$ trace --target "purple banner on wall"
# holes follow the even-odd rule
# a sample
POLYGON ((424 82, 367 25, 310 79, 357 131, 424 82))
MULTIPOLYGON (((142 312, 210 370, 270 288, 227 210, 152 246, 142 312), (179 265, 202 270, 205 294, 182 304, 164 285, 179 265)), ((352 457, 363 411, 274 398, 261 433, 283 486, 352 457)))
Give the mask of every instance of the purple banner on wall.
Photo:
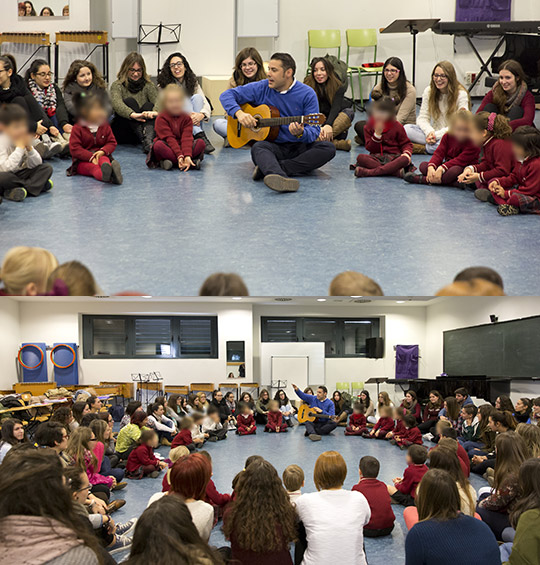
POLYGON ((456 0, 456 21, 511 21, 511 0, 456 0))
POLYGON ((396 345, 396 379, 418 379, 418 374, 419 350, 419 345, 396 345))

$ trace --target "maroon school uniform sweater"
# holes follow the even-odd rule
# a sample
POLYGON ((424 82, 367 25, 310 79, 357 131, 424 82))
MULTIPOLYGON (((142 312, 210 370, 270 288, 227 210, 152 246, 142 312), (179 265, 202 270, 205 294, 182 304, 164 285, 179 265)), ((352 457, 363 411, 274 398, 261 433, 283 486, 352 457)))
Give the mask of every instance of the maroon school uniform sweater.
POLYGON ((417 487, 423 477, 428 470, 428 467, 424 464, 419 465, 415 464, 410 464, 405 470, 403 476, 403 480, 394 486, 403 494, 409 494, 415 499, 417 487))
POLYGON ((157 116, 155 123, 156 140, 164 141, 174 153, 177 159, 181 156, 192 156, 193 144, 193 124, 191 118, 188 114, 182 114, 179 116, 173 116, 164 111, 157 116))
POLYGON ((275 431, 278 426, 281 430, 287 427, 283 423, 283 417, 282 412, 279 411, 275 412, 268 412, 267 417, 267 427, 275 431))
POLYGON ((366 421, 367 422, 366 418, 364 414, 354 414, 354 413, 350 415, 349 420, 349 426, 353 426, 362 428, 367 426, 366 425, 366 421))
POLYGON ((422 440, 422 435, 418 427, 415 426, 409 429, 405 428, 404 430, 399 436, 400 440, 409 442, 415 444, 422 445, 423 441, 422 440))
POLYGON ((429 162, 428 166, 437 168, 440 166, 447 171, 450 167, 457 166, 463 168, 469 165, 477 164, 480 152, 480 149, 473 145, 472 141, 467 141, 463 143, 460 142, 452 135, 446 132, 441 139, 440 143, 429 162))
POLYGON ((394 420, 394 427, 393 432, 394 436, 402 437, 402 436, 406 429, 403 420, 394 420))
MULTIPOLYGON (((521 102, 520 106, 523 110, 523 117, 509 122, 510 127, 514 130, 518 127, 525 125, 534 125, 535 113, 535 100, 533 94, 528 90, 525 94, 521 102)), ((477 113, 484 111, 484 107, 488 104, 493 104, 493 89, 486 94, 479 107, 477 113)))
POLYGON ((248 428, 256 423, 253 414, 239 414, 237 417, 237 427, 248 428))
POLYGON ((375 134, 373 120, 370 118, 364 128, 365 144, 366 149, 372 154, 381 155, 385 154, 396 155, 406 154, 410 157, 412 155, 413 147, 412 143, 409 139, 402 124, 395 119, 386 123, 382 134, 380 137, 375 134))
POLYGON ((100 126, 94 135, 88 127, 80 123, 76 123, 73 127, 70 137, 69 144, 71 157, 74 163, 80 161, 85 162, 89 162, 93 154, 98 151, 103 151, 107 157, 111 156, 117 145, 117 143, 109 123, 106 123, 100 126))
POLYGON ((371 516, 370 520, 364 529, 373 530, 385 529, 390 527, 394 524, 395 518, 391 505, 391 501, 386 484, 375 478, 364 478, 351 489, 362 493, 366 498, 371 510, 371 516))
POLYGON ((212 479, 210 479, 207 485, 206 490, 205 497, 205 501, 215 506, 222 508, 226 506, 231 500, 231 495, 219 493, 212 479))
POLYGON ((505 196, 508 197, 513 193, 517 193, 540 199, 540 157, 536 157, 531 159, 527 159, 522 163, 517 162, 509 176, 493 179, 498 181, 501 186, 505 189, 505 196))
POLYGON ((479 164, 472 166, 473 170, 480 175, 480 183, 488 183, 495 178, 504 177, 510 174, 514 167, 515 161, 509 141, 492 137, 483 144, 481 160, 479 164))
POLYGON ((179 430, 179 433, 175 436, 171 445, 171 449, 172 449, 181 445, 186 446, 192 444, 193 442, 191 431, 189 429, 179 430))
POLYGON ((393 430, 394 426, 394 421, 392 418, 388 417, 384 417, 379 419, 373 428, 374 433, 375 432, 379 431, 388 433, 389 432, 393 430))
POLYGON ((159 464, 159 460, 155 456, 153 448, 150 446, 143 444, 134 449, 129 455, 126 465, 126 470, 132 473, 137 471, 140 466, 152 465, 156 466, 159 464))

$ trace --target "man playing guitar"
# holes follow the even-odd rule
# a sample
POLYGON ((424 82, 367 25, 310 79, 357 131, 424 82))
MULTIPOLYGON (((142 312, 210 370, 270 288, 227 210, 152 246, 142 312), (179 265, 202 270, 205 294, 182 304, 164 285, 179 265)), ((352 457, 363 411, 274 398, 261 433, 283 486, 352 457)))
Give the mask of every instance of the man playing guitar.
POLYGON ((306 430, 305 434, 311 441, 321 441, 321 435, 328 435, 337 427, 338 423, 329 417, 335 416, 335 407, 333 401, 327 398, 327 388, 321 385, 317 388, 316 395, 307 394, 301 391, 297 386, 293 384, 293 388, 298 397, 304 402, 308 404, 314 411, 322 415, 326 416, 326 418, 317 418, 314 422, 306 421, 305 426, 306 430))
MULTIPOLYGON (((267 141, 258 141, 252 147, 251 153, 255 168, 253 175, 254 180, 264 179, 264 183, 270 188, 279 192, 296 192, 300 186, 298 180, 291 178, 314 170, 324 165, 335 156, 335 146, 330 142, 316 142, 320 134, 320 126, 293 123, 281 126, 275 142, 267 141)), ((220 100, 228 115, 236 117, 242 127, 257 128, 256 118, 241 110, 240 106, 247 103, 258 105, 265 104, 277 108, 281 116, 300 116, 319 113, 318 99, 313 89, 295 79, 296 63, 290 55, 285 53, 275 53, 269 62, 268 79, 251 83, 228 90, 221 94, 220 100)))

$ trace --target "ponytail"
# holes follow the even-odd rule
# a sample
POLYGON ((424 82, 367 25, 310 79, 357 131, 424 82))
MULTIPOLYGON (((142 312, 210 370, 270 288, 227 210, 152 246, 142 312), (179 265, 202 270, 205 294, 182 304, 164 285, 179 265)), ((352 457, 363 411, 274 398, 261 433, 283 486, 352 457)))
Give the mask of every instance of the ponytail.
POLYGON ((480 112, 474 116, 473 121, 475 128, 481 131, 487 131, 490 136, 500 139, 506 139, 510 137, 512 133, 512 128, 510 127, 508 119, 504 116, 496 113, 480 112))

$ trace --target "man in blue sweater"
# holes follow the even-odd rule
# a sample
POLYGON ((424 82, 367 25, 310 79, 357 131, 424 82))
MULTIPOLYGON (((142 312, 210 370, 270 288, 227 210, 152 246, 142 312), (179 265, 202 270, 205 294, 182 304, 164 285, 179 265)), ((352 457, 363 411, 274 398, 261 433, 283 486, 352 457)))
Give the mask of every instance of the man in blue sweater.
MULTIPOLYGON (((335 156, 335 148, 332 143, 324 141, 317 142, 321 127, 297 123, 281 126, 278 135, 274 142, 260 141, 253 145, 251 152, 255 168, 253 175, 254 181, 263 179, 267 187, 279 192, 296 192, 300 186, 298 180, 290 178, 310 172, 324 165, 335 156)), ((240 106, 247 103, 254 105, 266 104, 277 108, 281 116, 301 116, 309 114, 319 113, 318 99, 313 89, 295 79, 296 64, 292 57, 285 53, 275 53, 269 62, 268 79, 251 83, 221 93, 220 100, 228 115, 236 117, 242 126, 248 128, 255 128, 258 124, 254 117, 241 110, 240 106)))
POLYGON ((307 394, 301 391, 297 386, 293 384, 293 388, 298 397, 306 403, 315 411, 323 416, 328 416, 325 418, 318 418, 313 422, 306 422, 305 425, 306 430, 305 434, 311 441, 321 441, 321 435, 328 435, 339 425, 330 417, 335 415, 335 407, 333 401, 327 398, 327 388, 321 385, 317 388, 316 395, 307 394))

